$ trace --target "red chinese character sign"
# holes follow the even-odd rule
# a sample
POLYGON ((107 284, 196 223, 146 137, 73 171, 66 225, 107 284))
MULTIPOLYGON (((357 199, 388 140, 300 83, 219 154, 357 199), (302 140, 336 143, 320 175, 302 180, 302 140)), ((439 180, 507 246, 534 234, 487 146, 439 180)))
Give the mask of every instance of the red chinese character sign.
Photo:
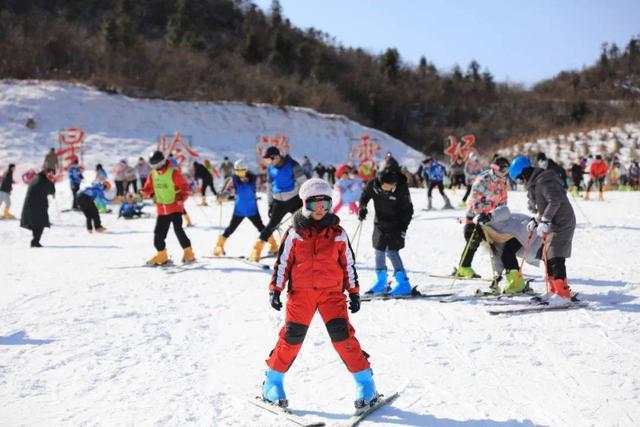
POLYGON ((193 160, 199 157, 199 154, 189 146, 179 132, 177 132, 170 143, 166 135, 162 135, 159 140, 157 149, 167 155, 173 154, 174 158, 180 167, 186 160, 188 164, 193 160))
POLYGON ((457 139, 453 136, 448 136, 449 142, 449 147, 444 151, 450 158, 451 163, 455 162, 455 161, 459 156, 465 161, 467 161, 470 155, 475 149, 473 146, 475 143, 475 138, 473 134, 468 134, 461 138, 463 144, 458 143, 457 139))
POLYGON ((265 170, 266 166, 264 163, 263 156, 264 152, 271 146, 278 148, 282 156, 284 156, 288 154, 290 150, 290 146, 288 138, 285 134, 275 134, 272 136, 264 135, 258 137, 258 141, 256 147, 256 151, 258 158, 258 164, 261 170, 265 170))
POLYGON ((369 180, 375 175, 376 155, 382 151, 381 145, 371 139, 370 135, 367 134, 360 137, 360 144, 353 147, 350 155, 350 159, 355 162, 357 161, 359 175, 365 180, 369 180))
POLYGON ((74 160, 79 160, 82 164, 81 159, 83 152, 83 142, 85 134, 82 128, 70 128, 59 132, 59 148, 56 152, 56 155, 62 160, 63 170, 67 170, 71 165, 74 160))

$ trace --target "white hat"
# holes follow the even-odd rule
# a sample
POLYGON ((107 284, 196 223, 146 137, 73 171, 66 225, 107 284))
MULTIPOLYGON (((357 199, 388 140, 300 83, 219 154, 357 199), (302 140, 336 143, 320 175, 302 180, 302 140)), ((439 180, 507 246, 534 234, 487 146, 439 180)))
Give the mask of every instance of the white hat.
POLYGON ((234 162, 234 169, 238 170, 239 169, 244 169, 244 170, 248 169, 244 160, 240 159, 239 159, 234 162))
POLYGON ((311 178, 303 183, 300 189, 299 193, 300 199, 304 202, 308 199, 315 196, 326 196, 330 198, 332 197, 332 189, 330 185, 325 180, 318 178, 311 178))

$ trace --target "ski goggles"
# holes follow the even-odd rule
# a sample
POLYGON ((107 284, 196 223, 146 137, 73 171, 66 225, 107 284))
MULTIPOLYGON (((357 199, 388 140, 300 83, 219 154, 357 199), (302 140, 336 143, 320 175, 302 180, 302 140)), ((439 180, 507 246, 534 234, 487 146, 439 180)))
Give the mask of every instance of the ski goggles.
POLYGON ((325 196, 315 196, 310 198, 305 201, 305 205, 307 210, 312 212, 316 211, 321 205, 324 211, 330 211, 332 204, 332 198, 325 196))

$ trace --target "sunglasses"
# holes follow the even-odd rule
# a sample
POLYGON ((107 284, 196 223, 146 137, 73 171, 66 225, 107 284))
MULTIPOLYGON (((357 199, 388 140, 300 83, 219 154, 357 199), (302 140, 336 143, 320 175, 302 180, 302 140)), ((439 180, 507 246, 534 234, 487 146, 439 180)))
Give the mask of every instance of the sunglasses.
POLYGON ((316 211, 321 205, 324 211, 329 211, 332 205, 332 200, 325 196, 318 196, 320 197, 315 197, 307 199, 305 204, 308 211, 316 211))

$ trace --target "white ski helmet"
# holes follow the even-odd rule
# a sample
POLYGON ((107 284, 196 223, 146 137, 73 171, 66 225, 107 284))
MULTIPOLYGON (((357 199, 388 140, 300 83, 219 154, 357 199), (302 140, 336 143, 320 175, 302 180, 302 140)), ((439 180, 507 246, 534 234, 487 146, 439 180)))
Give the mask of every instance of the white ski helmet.
POLYGON ((318 178, 311 178, 303 183, 300 188, 299 195, 303 202, 314 196, 326 196, 331 199, 332 195, 332 189, 328 182, 322 179, 318 178))
POLYGON ((234 162, 234 169, 237 170, 248 170, 248 168, 244 160, 243 159, 239 159, 234 162))

